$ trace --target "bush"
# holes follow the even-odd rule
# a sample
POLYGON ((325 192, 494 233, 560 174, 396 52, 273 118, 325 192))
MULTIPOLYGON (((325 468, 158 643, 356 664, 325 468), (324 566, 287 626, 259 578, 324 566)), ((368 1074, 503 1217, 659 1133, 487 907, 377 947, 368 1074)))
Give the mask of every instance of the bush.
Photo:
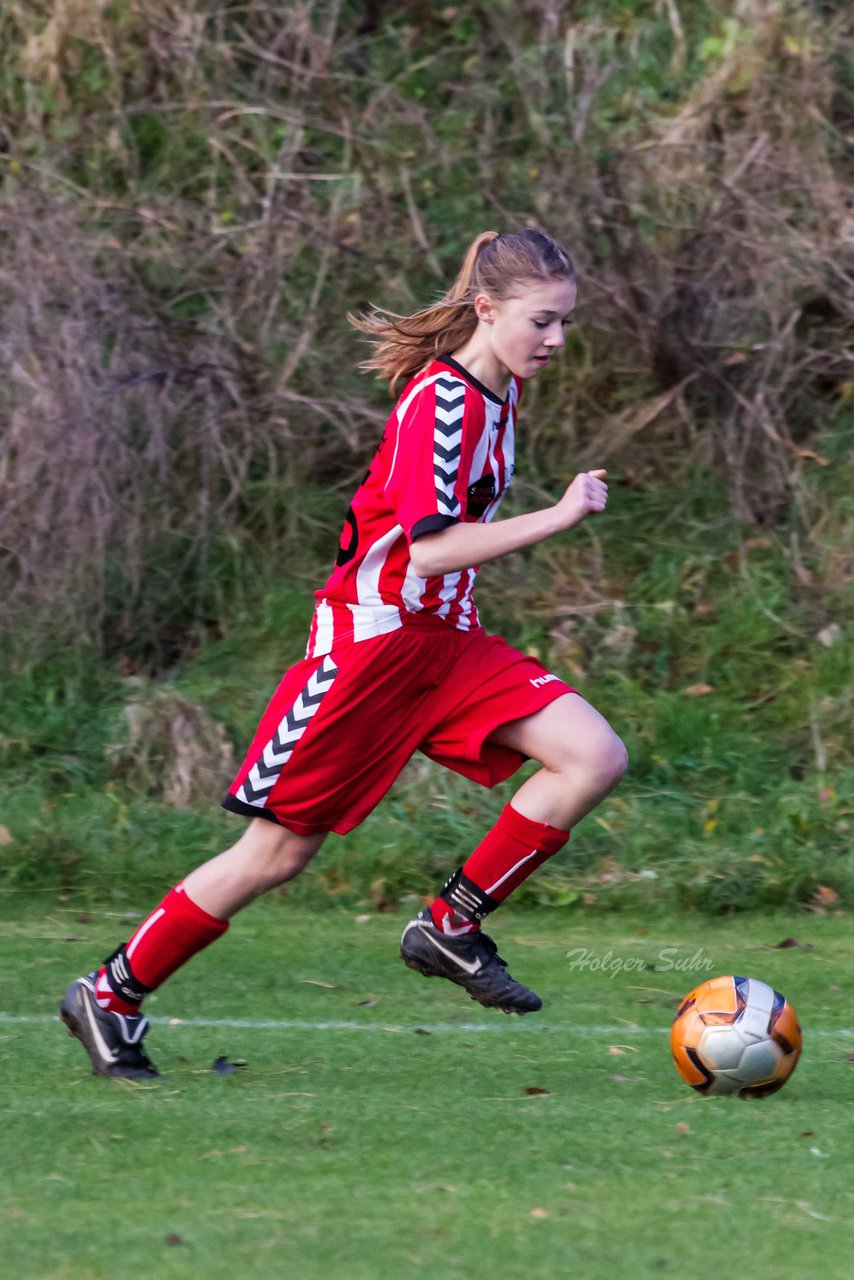
POLYGON ((677 6, 475 3, 466 6, 315 4, 185 7, 117 0, 110 4, 14 6, 3 15, 0 90, 3 190, 0 290, 5 322, 0 343, 0 588, 7 605, 0 624, 48 647, 82 642, 145 667, 163 668, 272 587, 282 562, 313 572, 319 537, 328 547, 389 406, 382 394, 356 381, 359 340, 345 328, 344 311, 374 301, 404 308, 433 296, 454 271, 470 237, 486 225, 541 224, 570 243, 582 269, 580 323, 558 376, 530 388, 525 456, 539 496, 560 487, 568 469, 607 463, 634 487, 665 481, 689 462, 714 468, 739 518, 774 526, 823 458, 815 443, 851 392, 843 338, 852 317, 843 140, 850 127, 849 36, 842 16, 801 5, 693 6, 680 18, 677 6))

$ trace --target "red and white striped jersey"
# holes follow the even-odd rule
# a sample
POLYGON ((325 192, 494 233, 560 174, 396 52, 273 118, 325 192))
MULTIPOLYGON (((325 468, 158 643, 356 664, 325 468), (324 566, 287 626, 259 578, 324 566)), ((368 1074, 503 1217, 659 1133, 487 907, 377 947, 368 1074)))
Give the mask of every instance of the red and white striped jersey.
POLYGON ((306 656, 318 656, 331 652, 339 643, 357 641, 397 630, 409 614, 432 615, 463 631, 480 626, 472 595, 476 568, 425 579, 416 575, 410 560, 410 544, 418 537, 458 522, 488 522, 493 518, 513 475, 516 412, 523 382, 512 377, 506 399, 502 401, 447 354, 436 358, 406 386, 390 417, 374 459, 347 512, 335 567, 324 587, 314 594, 317 602, 306 656))

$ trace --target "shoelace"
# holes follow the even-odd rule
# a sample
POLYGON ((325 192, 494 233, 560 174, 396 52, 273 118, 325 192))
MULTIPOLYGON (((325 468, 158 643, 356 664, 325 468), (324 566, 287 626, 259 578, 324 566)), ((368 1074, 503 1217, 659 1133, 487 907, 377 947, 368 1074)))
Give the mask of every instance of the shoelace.
POLYGON ((480 934, 478 940, 481 948, 489 953, 489 956, 495 960, 503 969, 507 970, 507 962, 498 954, 497 945, 493 939, 488 935, 480 934))

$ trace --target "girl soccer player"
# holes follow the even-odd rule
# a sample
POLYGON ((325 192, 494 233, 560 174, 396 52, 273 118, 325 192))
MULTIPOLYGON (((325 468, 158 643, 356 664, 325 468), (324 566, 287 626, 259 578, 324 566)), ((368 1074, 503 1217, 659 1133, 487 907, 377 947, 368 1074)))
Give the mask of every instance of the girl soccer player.
POLYGON ((529 757, 543 766, 518 789, 498 821, 431 902, 405 927, 400 950, 406 965, 429 977, 446 977, 483 1005, 521 1014, 541 1008, 541 998, 511 977, 480 922, 568 840, 571 828, 614 787, 626 769, 626 749, 601 715, 544 665, 482 630, 472 596, 476 566, 569 529, 606 507, 605 471, 578 474, 555 505, 491 524, 513 474, 515 417, 523 383, 543 371, 559 348, 577 297, 571 256, 539 231, 485 232, 472 243, 452 288, 440 301, 406 317, 379 311, 352 322, 375 341, 374 355, 362 366, 404 386, 368 472, 347 513, 335 567, 317 597, 305 658, 286 672, 263 717, 244 763, 223 804, 252 820, 236 844, 190 873, 99 968, 71 983, 61 1005, 61 1019, 86 1048, 96 1074, 129 1077, 158 1075, 141 1046, 149 1024, 139 1008, 144 997, 227 929, 232 916, 256 897, 300 874, 331 830, 342 835, 366 819, 416 749, 487 787, 506 779, 529 757))

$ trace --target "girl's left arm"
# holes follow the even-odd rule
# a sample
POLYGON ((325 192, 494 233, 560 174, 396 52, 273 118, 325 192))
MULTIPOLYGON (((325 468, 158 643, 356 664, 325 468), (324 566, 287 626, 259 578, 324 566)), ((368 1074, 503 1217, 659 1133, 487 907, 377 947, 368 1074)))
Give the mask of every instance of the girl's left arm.
POLYGON ((604 512, 607 502, 606 470, 595 470, 577 475, 558 502, 550 507, 489 524, 471 523, 456 523, 440 531, 425 534, 412 542, 410 549, 411 562, 418 577, 427 578, 457 572, 488 562, 527 546, 535 544, 576 525, 588 515, 604 512))

